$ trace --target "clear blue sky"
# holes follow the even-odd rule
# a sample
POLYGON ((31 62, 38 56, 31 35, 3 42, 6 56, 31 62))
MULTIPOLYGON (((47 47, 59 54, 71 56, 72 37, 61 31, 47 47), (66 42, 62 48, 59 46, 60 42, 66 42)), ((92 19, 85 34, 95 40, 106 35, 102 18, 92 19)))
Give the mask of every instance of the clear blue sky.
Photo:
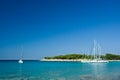
POLYGON ((23 53, 23 58, 26 59, 39 59, 44 57, 45 56, 49 56, 66 54, 73 53, 81 53, 85 52, 89 53, 93 43, 94 38, 100 45, 101 45, 103 54, 107 52, 115 53, 120 54, 120 1, 118 0, 0 0, 0 59, 19 59, 21 50, 21 46, 22 44, 24 48, 23 53))

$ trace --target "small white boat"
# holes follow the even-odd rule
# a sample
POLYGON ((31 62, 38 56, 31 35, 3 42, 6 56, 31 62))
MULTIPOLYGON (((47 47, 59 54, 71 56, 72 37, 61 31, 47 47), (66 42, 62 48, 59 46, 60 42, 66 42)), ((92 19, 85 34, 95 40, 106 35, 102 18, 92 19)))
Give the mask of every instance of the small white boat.
POLYGON ((21 51, 21 56, 18 62, 19 63, 23 63, 22 56, 23 58, 23 46, 21 46, 22 50, 21 51))
POLYGON ((101 48, 100 45, 97 45, 94 39, 94 45, 93 50, 92 54, 93 52, 93 59, 91 59, 87 60, 89 59, 81 60, 82 63, 108 63, 110 61, 106 60, 102 60, 100 57, 101 52, 101 48))
POLYGON ((17 62, 19 63, 23 63, 23 60, 21 59, 17 62))

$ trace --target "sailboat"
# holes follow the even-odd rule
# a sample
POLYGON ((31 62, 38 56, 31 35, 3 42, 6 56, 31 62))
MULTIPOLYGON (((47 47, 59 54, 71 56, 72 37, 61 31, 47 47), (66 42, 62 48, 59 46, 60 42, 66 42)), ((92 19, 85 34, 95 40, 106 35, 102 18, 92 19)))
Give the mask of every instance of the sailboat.
POLYGON ((101 52, 101 48, 99 44, 98 45, 94 39, 94 44, 92 53, 93 55, 93 59, 87 60, 81 60, 82 63, 107 63, 110 62, 106 60, 102 60, 100 57, 101 52))
POLYGON ((23 46, 21 46, 22 51, 21 49, 21 55, 19 60, 18 63, 23 63, 22 57, 23 55, 23 46))

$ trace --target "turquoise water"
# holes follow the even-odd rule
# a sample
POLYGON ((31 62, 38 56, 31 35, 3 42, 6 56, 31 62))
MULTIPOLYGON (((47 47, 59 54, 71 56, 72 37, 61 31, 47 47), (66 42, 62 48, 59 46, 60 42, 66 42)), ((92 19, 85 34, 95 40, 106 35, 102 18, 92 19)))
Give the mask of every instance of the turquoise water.
POLYGON ((98 64, 93 63, 89 63, 73 62, 50 62, 34 61, 24 61, 24 63, 19 65, 17 61, 0 61, 0 80, 119 80, 120 78, 120 62, 101 63, 96 63, 98 64))

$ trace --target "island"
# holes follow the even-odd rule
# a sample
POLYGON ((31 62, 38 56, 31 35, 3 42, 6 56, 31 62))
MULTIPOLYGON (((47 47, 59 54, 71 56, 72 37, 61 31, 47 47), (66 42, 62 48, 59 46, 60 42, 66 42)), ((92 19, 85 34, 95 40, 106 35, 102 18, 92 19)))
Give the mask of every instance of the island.
MULTIPOLYGON (((92 55, 82 54, 68 54, 64 55, 53 56, 43 57, 45 58, 40 60, 42 61, 80 61, 86 59, 93 59, 93 56, 92 55)), ((104 60, 113 61, 120 61, 120 55, 117 54, 107 53, 104 55, 100 55, 100 58, 104 60)))

